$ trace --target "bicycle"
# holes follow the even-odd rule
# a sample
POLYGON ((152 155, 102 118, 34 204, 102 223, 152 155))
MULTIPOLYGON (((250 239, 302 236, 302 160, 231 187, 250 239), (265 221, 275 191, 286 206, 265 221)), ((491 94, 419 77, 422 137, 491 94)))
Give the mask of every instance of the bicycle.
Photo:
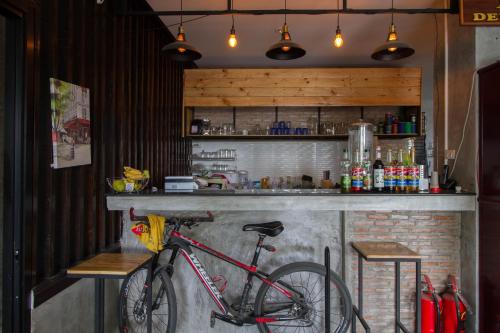
MULTIPOLYGON (((270 274, 258 270, 258 260, 262 249, 271 252, 277 251, 274 247, 264 243, 265 237, 277 237, 284 229, 282 223, 277 221, 266 223, 245 225, 242 230, 258 232, 258 240, 251 264, 247 265, 221 253, 180 233, 182 227, 192 228, 202 222, 213 222, 213 217, 209 211, 209 217, 171 218, 168 222, 170 230, 165 229, 165 233, 169 235, 164 248, 172 251, 168 264, 163 266, 158 263, 161 252, 153 256, 153 302, 152 315, 154 332, 174 333, 176 329, 177 311, 175 291, 171 279, 174 273, 174 263, 179 254, 185 258, 221 312, 212 311, 210 318, 210 326, 214 327, 216 319, 236 326, 256 325, 261 333, 282 332, 323 332, 325 307, 324 292, 326 270, 325 266, 311 262, 299 262, 287 264, 270 274), (247 280, 244 286, 240 303, 230 305, 207 272, 203 265, 193 252, 193 247, 247 272, 247 280), (255 277, 262 282, 253 302, 248 299, 255 277)), ((146 303, 147 287, 146 283, 147 270, 142 268, 123 282, 120 294, 119 309, 119 324, 120 332, 142 332, 146 324, 147 310, 146 303)), ((352 315, 352 303, 348 289, 336 272, 330 271, 330 304, 331 332, 342 333, 346 332, 350 326, 352 315)), ((132 221, 147 224, 147 218, 135 216, 131 208, 130 215, 132 221)))

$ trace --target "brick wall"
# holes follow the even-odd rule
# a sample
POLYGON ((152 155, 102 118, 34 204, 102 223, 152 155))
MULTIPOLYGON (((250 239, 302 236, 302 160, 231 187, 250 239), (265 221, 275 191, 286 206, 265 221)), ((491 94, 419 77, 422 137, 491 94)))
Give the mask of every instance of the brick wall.
MULTIPOLYGON (((460 214, 451 212, 355 212, 347 214, 347 234, 346 238, 348 243, 347 256, 348 274, 347 279, 353 298, 353 303, 357 304, 357 277, 358 267, 357 256, 349 243, 355 241, 393 241, 398 242, 423 255, 422 268, 422 273, 429 275, 434 285, 439 292, 443 290, 448 274, 455 274, 459 280, 460 274, 460 214)), ((394 331, 394 263, 384 263, 364 262, 364 314, 371 328, 373 333, 382 333, 394 331)), ((401 264, 401 275, 402 279, 401 292, 402 309, 401 314, 402 322, 412 331, 414 330, 415 274, 415 264, 401 264)))

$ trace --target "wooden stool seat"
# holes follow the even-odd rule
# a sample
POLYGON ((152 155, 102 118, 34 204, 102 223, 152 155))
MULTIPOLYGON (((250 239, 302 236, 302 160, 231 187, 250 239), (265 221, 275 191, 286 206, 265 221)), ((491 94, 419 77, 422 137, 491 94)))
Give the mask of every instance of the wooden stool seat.
POLYGON ((377 260, 412 259, 420 259, 423 257, 421 255, 404 246, 399 243, 395 242, 376 242, 353 242, 352 245, 355 250, 359 253, 367 260, 377 260))
MULTIPOLYGON (((95 333, 104 333, 104 320, 105 282, 106 279, 124 279, 142 267, 146 268, 148 272, 147 277, 147 285, 152 285, 153 260, 151 254, 119 253, 102 253, 82 262, 77 265, 67 269, 67 276, 73 278, 93 278, 95 282, 95 333)), ((152 312, 148 309, 147 314, 147 333, 152 332, 152 312)), ((147 308, 152 310, 152 288, 147 288, 147 308)))
POLYGON ((84 276, 88 277, 93 276, 97 277, 102 276, 111 277, 115 276, 116 278, 125 277, 145 265, 147 261, 151 259, 151 255, 147 254, 117 253, 103 253, 97 255, 94 257, 68 269, 67 274, 71 276, 84 276))
MULTIPOLYGON (((353 309, 356 315, 360 320, 364 321, 363 312, 363 260, 374 262, 393 262, 395 266, 395 333, 406 332, 410 332, 401 321, 401 297, 400 293, 401 283, 401 278, 400 273, 401 267, 401 263, 408 262, 416 263, 416 286, 415 312, 416 316, 415 327, 415 333, 421 333, 421 264, 422 256, 406 247, 396 242, 389 242, 367 241, 365 242, 352 242, 351 245, 358 254, 358 308, 353 305, 353 309)), ((356 326, 355 317, 353 317, 352 329, 352 333, 356 333, 356 326)), ((364 327, 369 329, 369 325, 365 323, 364 327)))

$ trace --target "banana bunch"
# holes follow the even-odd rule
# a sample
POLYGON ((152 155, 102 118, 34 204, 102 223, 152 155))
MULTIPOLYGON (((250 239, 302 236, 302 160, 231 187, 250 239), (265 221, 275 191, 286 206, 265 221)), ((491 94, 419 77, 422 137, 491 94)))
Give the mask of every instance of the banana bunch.
POLYGON ((145 170, 141 171, 137 169, 131 167, 125 166, 124 169, 124 176, 127 180, 134 181, 139 181, 150 178, 149 170, 145 170))

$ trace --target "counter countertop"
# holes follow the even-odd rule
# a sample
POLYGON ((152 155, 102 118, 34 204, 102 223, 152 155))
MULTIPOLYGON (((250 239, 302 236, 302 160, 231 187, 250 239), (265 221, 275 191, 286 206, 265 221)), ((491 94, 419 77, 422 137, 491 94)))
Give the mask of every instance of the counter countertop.
POLYGON ((107 205, 109 210, 128 210, 131 206, 139 210, 194 211, 285 211, 289 210, 340 211, 365 211, 382 210, 393 211, 475 211, 476 197, 474 193, 465 193, 443 192, 439 194, 419 193, 412 194, 398 193, 342 193, 338 190, 238 190, 234 191, 224 190, 198 190, 191 192, 147 192, 131 194, 111 194, 107 196, 107 205))

